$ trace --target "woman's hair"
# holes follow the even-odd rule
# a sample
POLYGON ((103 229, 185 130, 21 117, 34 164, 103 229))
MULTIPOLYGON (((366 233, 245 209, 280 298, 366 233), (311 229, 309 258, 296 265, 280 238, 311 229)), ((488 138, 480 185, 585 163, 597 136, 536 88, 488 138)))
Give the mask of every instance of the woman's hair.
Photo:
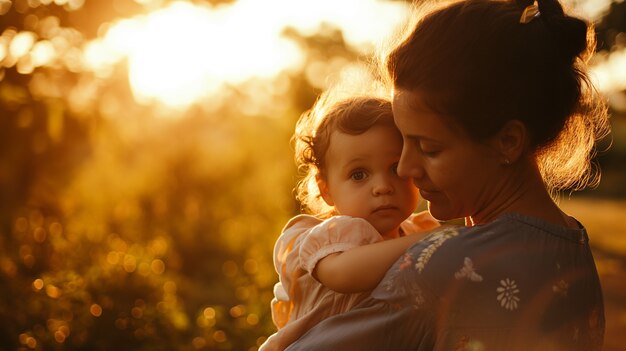
POLYGON ((303 113, 297 123, 294 137, 295 147, 295 159, 298 171, 302 177, 296 187, 296 196, 305 212, 310 213, 322 218, 332 215, 333 208, 325 203, 321 197, 316 180, 316 175, 325 178, 328 165, 326 161, 327 152, 331 142, 331 134, 335 131, 352 135, 360 135, 376 125, 383 125, 395 128, 390 100, 381 97, 366 95, 337 99, 329 92, 318 99, 312 109, 303 113))
POLYGON ((533 4, 533 0, 466 0, 441 6, 420 18, 409 35, 387 55, 385 64, 390 82, 395 88, 424 94, 426 103, 433 111, 453 120, 472 138, 479 141, 494 135, 508 120, 519 120, 525 124, 530 134, 530 145, 536 157, 544 181, 551 192, 567 189, 578 190, 590 185, 595 185, 599 179, 598 169, 592 165, 596 141, 608 134, 609 128, 606 107, 586 75, 586 63, 595 48, 593 28, 583 20, 566 15, 558 0, 538 0, 539 15, 526 23, 519 22, 525 7, 533 4))

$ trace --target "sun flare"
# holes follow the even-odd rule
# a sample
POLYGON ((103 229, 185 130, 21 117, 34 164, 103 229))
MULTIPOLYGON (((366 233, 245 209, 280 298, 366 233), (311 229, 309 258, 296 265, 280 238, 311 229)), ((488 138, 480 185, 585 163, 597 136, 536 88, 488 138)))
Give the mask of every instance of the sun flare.
POLYGON ((271 28, 250 28, 250 21, 246 21, 246 13, 239 11, 234 6, 213 8, 205 6, 199 6, 184 2, 177 2, 168 7, 141 18, 125 20, 111 28, 105 40, 109 40, 114 46, 123 48, 128 58, 129 80, 135 96, 139 101, 148 102, 155 99, 173 106, 184 106, 214 92, 224 84, 236 84, 252 77, 270 77, 285 69, 299 65, 301 61, 301 52, 294 43, 283 38, 271 28))
POLYGON ((304 53, 297 43, 285 37, 283 33, 286 28, 293 28, 307 35, 314 34, 322 23, 330 23, 342 29, 348 43, 355 47, 371 43, 394 29, 394 23, 398 24, 407 13, 405 4, 379 2, 375 0, 343 0, 339 2, 328 0, 313 1, 257 0, 240 0, 230 4, 211 6, 179 1, 148 14, 119 21, 110 25, 102 38, 89 44, 85 51, 86 62, 96 73, 107 74, 115 62, 126 59, 128 63, 129 81, 136 100, 143 103, 160 102, 173 107, 183 107, 217 93, 225 85, 236 85, 252 78, 271 79, 284 71, 301 69, 304 62, 304 53))

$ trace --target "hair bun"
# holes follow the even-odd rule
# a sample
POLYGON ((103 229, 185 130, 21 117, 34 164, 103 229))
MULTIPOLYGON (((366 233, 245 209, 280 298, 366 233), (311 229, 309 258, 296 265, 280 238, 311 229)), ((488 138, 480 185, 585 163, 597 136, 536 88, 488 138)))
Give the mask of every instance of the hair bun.
POLYGON ((548 20, 549 26, 555 36, 556 41, 561 49, 564 58, 568 61, 572 61, 586 51, 588 44, 588 40, 587 36, 588 26, 586 22, 578 18, 566 16, 556 16, 548 20))
POLYGON ((566 15, 561 5, 558 0, 538 0, 538 5, 541 16, 554 36, 557 44, 561 49, 564 58, 568 61, 572 61, 586 50, 588 45, 587 33, 588 29, 588 24, 584 21, 580 19, 566 15))
POLYGON ((528 6, 533 5, 536 0, 514 0, 514 1, 522 10, 526 8, 528 6))

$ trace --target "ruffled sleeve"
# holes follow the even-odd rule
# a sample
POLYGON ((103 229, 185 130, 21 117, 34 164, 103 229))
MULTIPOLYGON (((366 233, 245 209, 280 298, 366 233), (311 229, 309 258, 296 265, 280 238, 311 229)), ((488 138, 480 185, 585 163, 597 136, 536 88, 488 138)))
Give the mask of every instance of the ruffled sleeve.
POLYGON ((298 277, 296 273, 299 269, 299 247, 301 240, 309 230, 322 222, 322 221, 312 216, 306 215, 298 215, 290 220, 286 225, 276 243, 274 249, 274 265, 281 281, 274 286, 274 298, 271 303, 272 314, 272 318, 278 329, 283 328, 289 320, 294 307, 294 303, 289 296, 289 292, 293 289, 298 277))
POLYGON ((289 320, 289 316, 293 307, 293 304, 283 286, 280 282, 274 285, 274 297, 271 302, 271 311, 272 319, 276 327, 279 329, 283 328, 289 320))
POLYGON ((345 251, 355 247, 383 241, 382 237, 371 224, 364 219, 345 216, 337 216, 326 220, 311 229, 302 242, 300 249, 300 254, 301 268, 310 273, 312 272, 318 262, 323 258, 331 254, 345 251))

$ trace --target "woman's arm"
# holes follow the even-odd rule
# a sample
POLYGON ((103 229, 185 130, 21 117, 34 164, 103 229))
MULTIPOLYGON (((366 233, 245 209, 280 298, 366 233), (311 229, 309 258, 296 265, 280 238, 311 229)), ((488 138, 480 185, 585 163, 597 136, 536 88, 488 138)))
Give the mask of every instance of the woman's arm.
POLYGON ((331 254, 320 260, 313 271, 313 276, 325 286, 340 293, 352 293, 366 291, 374 289, 382 279, 387 271, 406 250, 411 245, 421 240, 428 232, 406 236, 356 247, 343 252, 331 254))
POLYGON ((331 313, 310 313, 297 319, 293 320, 268 338, 260 347, 258 351, 282 351, 295 342, 309 330, 331 315, 331 313))

